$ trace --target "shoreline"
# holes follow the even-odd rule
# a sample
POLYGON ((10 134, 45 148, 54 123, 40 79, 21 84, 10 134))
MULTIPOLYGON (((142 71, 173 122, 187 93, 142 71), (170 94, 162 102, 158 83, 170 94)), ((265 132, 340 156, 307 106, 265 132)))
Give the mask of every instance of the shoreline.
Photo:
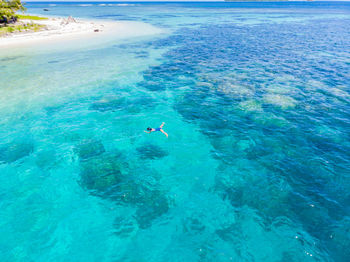
POLYGON ((94 39, 101 38, 107 35, 113 35, 119 38, 135 37, 162 33, 163 30, 144 23, 131 21, 116 21, 94 20, 88 20, 70 17, 66 18, 56 17, 47 17, 47 20, 39 20, 21 19, 21 23, 32 23, 46 27, 39 31, 27 31, 11 33, 11 34, 0 37, 0 47, 2 48, 23 47, 32 45, 54 43, 70 40, 94 39), (144 30, 139 28, 139 24, 143 24, 144 30))

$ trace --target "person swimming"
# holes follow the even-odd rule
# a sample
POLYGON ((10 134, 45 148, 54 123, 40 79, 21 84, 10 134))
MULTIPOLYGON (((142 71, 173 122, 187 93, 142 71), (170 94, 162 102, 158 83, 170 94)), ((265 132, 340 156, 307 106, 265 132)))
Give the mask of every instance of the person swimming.
POLYGON ((143 132, 149 133, 157 131, 163 132, 162 133, 167 136, 165 137, 168 137, 168 134, 162 129, 165 123, 163 122, 160 126, 160 127, 154 129, 154 128, 149 127, 146 129, 148 130, 143 132))

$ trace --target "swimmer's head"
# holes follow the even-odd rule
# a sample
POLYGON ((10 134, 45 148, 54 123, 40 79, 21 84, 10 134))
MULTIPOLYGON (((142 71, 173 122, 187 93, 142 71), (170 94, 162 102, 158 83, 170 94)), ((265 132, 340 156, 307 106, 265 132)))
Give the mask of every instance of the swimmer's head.
POLYGON ((148 126, 147 130, 150 131, 153 129, 149 127, 148 126))

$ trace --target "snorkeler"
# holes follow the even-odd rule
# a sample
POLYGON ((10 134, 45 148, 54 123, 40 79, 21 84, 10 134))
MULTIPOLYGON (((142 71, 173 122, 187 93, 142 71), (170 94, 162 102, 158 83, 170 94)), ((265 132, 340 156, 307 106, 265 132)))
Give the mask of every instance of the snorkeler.
POLYGON ((168 134, 162 129, 165 123, 164 122, 159 126, 161 127, 156 128, 156 129, 148 127, 147 129, 148 130, 143 132, 149 133, 157 131, 163 132, 162 133, 167 136, 165 137, 168 137, 168 134))

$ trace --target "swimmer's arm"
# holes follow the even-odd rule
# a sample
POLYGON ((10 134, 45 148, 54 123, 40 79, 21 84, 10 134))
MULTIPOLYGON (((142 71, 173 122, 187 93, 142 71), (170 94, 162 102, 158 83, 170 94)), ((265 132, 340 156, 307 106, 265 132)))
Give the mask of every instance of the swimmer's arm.
POLYGON ((161 130, 160 130, 162 133, 166 135, 167 138, 168 136, 168 135, 165 131, 161 130))
POLYGON ((162 124, 161 123, 160 128, 162 128, 163 127, 165 123, 163 121, 162 124))
POLYGON ((147 132, 149 131, 143 131, 146 133, 151 133, 151 131, 147 132))

